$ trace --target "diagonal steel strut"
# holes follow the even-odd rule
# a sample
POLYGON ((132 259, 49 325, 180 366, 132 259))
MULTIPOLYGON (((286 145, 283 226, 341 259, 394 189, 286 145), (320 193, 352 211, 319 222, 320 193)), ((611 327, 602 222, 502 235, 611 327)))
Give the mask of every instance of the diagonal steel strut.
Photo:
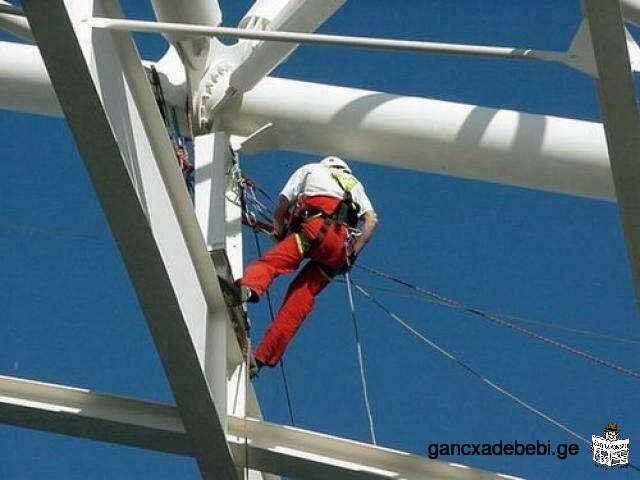
POLYGON ((62 0, 26 0, 23 6, 58 97, 127 269, 163 364, 202 475, 206 479, 236 479, 236 469, 189 331, 178 299, 152 230, 145 215, 116 140, 65 6, 62 0))
POLYGON ((598 74, 597 85, 600 105, 620 216, 623 228, 633 281, 635 285, 636 301, 640 303, 640 118, 620 5, 619 0, 583 0, 583 11, 589 25, 598 74))

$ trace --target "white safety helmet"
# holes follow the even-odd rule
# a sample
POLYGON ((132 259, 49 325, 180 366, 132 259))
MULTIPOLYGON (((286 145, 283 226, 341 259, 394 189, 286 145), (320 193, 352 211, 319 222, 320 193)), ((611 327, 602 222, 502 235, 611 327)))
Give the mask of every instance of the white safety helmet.
POLYGON ((328 168, 341 170, 347 173, 351 174, 352 172, 350 168, 346 162, 340 158, 335 156, 329 156, 322 159, 320 163, 328 168))

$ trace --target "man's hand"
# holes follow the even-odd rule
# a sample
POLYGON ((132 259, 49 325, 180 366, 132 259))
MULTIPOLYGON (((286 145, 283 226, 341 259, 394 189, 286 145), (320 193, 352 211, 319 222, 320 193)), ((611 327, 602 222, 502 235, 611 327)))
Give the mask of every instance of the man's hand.
POLYGON ((289 211, 290 203, 288 199, 284 196, 280 194, 276 208, 273 215, 274 237, 278 242, 285 238, 286 234, 285 219, 289 211))
POLYGON ((375 212, 371 211, 365 213, 362 218, 364 222, 361 231, 361 235, 357 239, 353 246, 352 255, 357 256, 362 250, 372 236, 378 222, 378 218, 375 212))

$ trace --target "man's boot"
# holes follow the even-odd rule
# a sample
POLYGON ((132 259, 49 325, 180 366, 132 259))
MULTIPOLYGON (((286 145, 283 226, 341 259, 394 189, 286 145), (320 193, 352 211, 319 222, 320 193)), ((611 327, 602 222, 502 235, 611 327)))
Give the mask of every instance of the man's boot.
POLYGON ((233 307, 248 302, 256 303, 259 299, 249 287, 243 286, 238 286, 224 278, 225 277, 218 276, 219 281, 226 303, 233 307))

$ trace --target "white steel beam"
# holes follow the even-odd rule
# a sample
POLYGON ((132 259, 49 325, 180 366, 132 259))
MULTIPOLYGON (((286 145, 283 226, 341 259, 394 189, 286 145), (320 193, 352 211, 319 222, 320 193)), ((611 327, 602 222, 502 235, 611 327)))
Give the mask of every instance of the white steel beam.
POLYGON ((625 21, 626 20, 636 25, 640 25, 640 0, 620 0, 620 4, 625 21))
POLYGON ((170 453, 191 456, 193 452, 178 409, 167 405, 95 393, 85 389, 63 386, 4 376, 0 376, 0 422, 11 425, 79 437, 170 453))
POLYGON ((243 29, 223 27, 211 27, 204 25, 189 25, 174 23, 152 22, 99 17, 95 17, 87 21, 95 28, 148 33, 171 33, 187 35, 236 38, 288 43, 299 43, 331 46, 356 47, 374 49, 456 55, 481 56, 530 60, 562 61, 565 56, 565 52, 543 51, 510 47, 482 46, 432 42, 412 41, 389 39, 289 32, 255 31, 243 29))
MULTIPOLYGON (((174 22, 182 24, 202 24, 214 27, 220 24, 222 20, 222 14, 217 0, 191 0, 187 1, 165 0, 152 0, 151 2, 157 19, 161 21, 174 22)), ((203 73, 208 65, 211 51, 214 45, 211 39, 205 36, 186 36, 180 33, 168 33, 164 36, 172 43, 182 60, 188 81, 191 86, 190 90, 194 90, 200 81, 203 73)))
POLYGON ((636 297, 640 305, 640 162, 638 157, 640 150, 640 121, 634 81, 631 70, 624 26, 618 1, 583 0, 584 14, 589 24, 598 74, 597 84, 600 104, 620 215, 623 227, 632 276, 635 283, 636 297))
MULTIPOLYGON (((231 75, 229 85, 234 93, 242 93, 250 90, 261 80, 268 75, 290 55, 298 46, 297 44, 268 42, 254 45, 249 55, 231 75)), ((294 32, 313 32, 338 10, 347 0, 325 0, 321 2, 314 0, 288 0, 282 7, 270 20, 269 24, 264 27, 270 30, 276 30, 294 32)), ((262 0, 270 3, 283 4, 277 0, 262 0)), ((265 31, 259 26, 256 31, 265 31)))
POLYGON ((231 149, 228 135, 223 132, 214 134, 202 135, 195 137, 195 174, 196 214, 209 250, 225 250, 228 258, 234 279, 240 278, 242 274, 243 263, 241 233, 241 199, 236 176, 239 172, 234 164, 235 160, 231 149))
MULTIPOLYGON (((427 459, 422 456, 288 426, 279 425, 254 419, 229 418, 229 431, 242 437, 246 433, 249 440, 249 461, 252 468, 294 478, 323 480, 329 478, 333 480, 425 480, 490 480, 519 479, 508 475, 491 473, 462 465, 427 459)), ((241 440, 234 448, 239 450, 245 447, 241 440)))
POLYGON ((6 1, 0 0, 0 29, 8 32, 15 36, 28 42, 32 43, 33 39, 28 22, 23 16, 22 10, 13 6, 13 5, 6 1))
MULTIPOLYGON (((149 178, 144 189, 146 197, 157 184, 165 186, 169 205, 159 205, 157 199, 149 204, 146 209, 155 206, 156 219, 150 218, 156 237, 161 247, 166 243, 166 238, 179 233, 183 239, 186 250, 183 256, 175 254, 182 246, 167 244, 165 255, 168 273, 192 264, 196 284, 184 277, 190 272, 177 272, 175 276, 174 289, 183 291, 179 298, 194 304, 185 318, 209 387, 220 395, 224 395, 225 372, 227 368, 227 397, 232 397, 234 401, 227 401, 227 413, 246 414, 261 418, 261 412, 252 385, 238 389, 233 374, 242 362, 242 354, 230 323, 229 313, 221 293, 216 273, 231 277, 226 271, 229 267, 237 278, 241 275, 242 265, 241 214, 234 182, 227 169, 220 178, 214 179, 214 189, 221 188, 211 193, 214 198, 225 193, 224 213, 208 224, 211 231, 204 236, 194 213, 193 206, 187 195, 183 179, 177 168, 175 157, 169 146, 168 138, 134 44, 127 33, 113 35, 114 48, 122 62, 121 67, 131 89, 132 100, 138 107, 141 131, 135 133, 135 138, 150 138, 149 148, 157 162, 158 175, 149 178), (211 258, 206 244, 212 231, 222 232, 226 239, 219 247, 223 248, 223 258, 211 258), (193 298, 195 290, 203 295, 204 304, 193 298), (166 222, 174 211, 175 223, 166 222), (206 313, 206 319, 201 318, 202 313, 206 313), (240 401, 242 408, 237 408, 240 401)), ((231 161, 229 146, 225 143, 223 135, 218 135, 217 158, 227 167, 231 161)), ((216 399, 220 420, 224 427, 225 417, 224 398, 216 399)), ((114 9, 115 1, 107 0, 111 11, 119 14, 119 10, 114 9)), ((100 38, 96 43, 105 44, 108 39, 100 38)), ((135 166, 129 170, 135 178, 135 166)), ((207 165, 203 165, 203 171, 207 170, 207 165)))
POLYGON ((235 135, 248 136, 270 122, 279 149, 318 154, 332 154, 372 163, 498 183, 609 200, 615 199, 604 133, 601 124, 584 121, 487 108, 471 105, 414 97, 405 97, 377 92, 268 77, 220 114, 220 128, 235 135), (274 98, 284 99, 275 103, 274 98))
POLYGON ((8 2, 4 0, 0 2, 0 14, 12 15, 17 16, 24 16, 24 12, 21 7, 15 6, 8 2))
MULTIPOLYGON (((221 116, 221 128, 231 134, 247 137, 271 122, 272 137, 277 140, 272 146, 278 149, 323 155, 332 154, 372 163, 542 190, 614 201, 615 195, 602 124, 553 116, 531 114, 458 103, 279 78, 267 77, 239 101, 231 103, 221 116), (273 98, 283 98, 282 102, 273 102, 273 98)), ((10 44, 0 43, 0 107, 49 115, 59 115, 58 105, 36 47, 22 46, 17 50, 10 44)))
MULTIPOLYGON (((458 480, 498 480, 512 477, 427 459, 420 456, 301 429, 264 422, 253 418, 229 417, 229 439, 236 458, 248 458, 251 469, 302 479, 363 480, 403 479, 458 480)), ((0 376, 0 422, 17 426, 183 455, 191 455, 192 451, 177 409, 167 405, 95 393, 87 390, 0 376)))
MULTIPOLYGON (((203 478, 236 479, 236 471, 189 329, 185 321, 185 313, 194 300, 183 296, 177 297, 174 287, 175 276, 182 268, 177 262, 165 262, 158 244, 153 230, 166 232, 177 241, 176 248, 183 248, 174 233, 180 233, 187 248, 181 259, 200 274, 214 271, 200 236, 200 256, 207 260, 198 265, 198 252, 189 241, 197 242, 197 237, 188 237, 190 230, 200 233, 193 213, 178 223, 181 229, 171 228, 171 223, 150 226, 139 201, 148 201, 144 187, 153 187, 140 178, 131 177, 102 105, 71 21, 61 0, 24 0, 23 5, 33 32, 42 53, 53 84, 130 276, 162 361, 188 433, 203 478), (138 192, 131 184, 138 181, 138 192)), ((147 130, 155 128, 154 117, 146 118, 147 101, 145 97, 136 106, 144 120, 143 125, 151 141, 152 154, 143 160, 157 162, 156 171, 163 179, 155 185, 166 185, 172 209, 189 203, 167 139, 147 130), (173 191, 179 184, 182 188, 183 199, 173 191)), ((219 309, 225 307, 213 272, 209 281, 219 309)), ((109 14, 118 13, 117 3, 110 2, 109 14)), ((96 68, 110 67, 99 62, 96 68)), ((121 65, 117 73, 127 69, 121 65)), ((137 112, 129 108, 128 115, 137 112)), ((217 305, 214 299, 210 307, 217 305)))
MULTIPOLYGON (((219 25, 222 20, 222 13, 217 0, 191 0, 187 2, 181 2, 173 0, 150 0, 158 21, 186 24, 193 24, 213 26, 219 25)), ((169 36, 169 41, 178 41, 186 39, 182 36, 169 36)))
MULTIPOLYGON (((615 195, 602 124, 571 119, 487 108, 471 105, 321 84, 268 77, 235 103, 231 102, 221 116, 221 128, 232 134, 247 137, 271 122, 275 148, 317 154, 334 154, 367 162, 505 184, 614 201, 615 195), (286 99, 274 104, 273 98, 286 99)), ((0 42, 0 107, 49 115, 60 115, 59 106, 36 47, 0 42)))
MULTIPOLYGON (((233 219, 227 209, 232 209, 233 181, 230 177, 232 162, 227 136, 222 133, 195 137, 194 141, 195 191, 195 212, 204 238, 218 274, 230 280, 241 277, 242 271, 242 253, 240 215, 233 219), (235 264, 231 267, 224 253, 228 246, 234 254, 235 264), (235 267, 237 271, 235 278, 230 271, 235 267)), ((207 326, 206 337, 207 356, 211 358, 206 367, 207 375, 219 412, 230 413, 228 403, 230 379, 233 371, 242 361, 242 354, 230 362, 230 346, 236 341, 230 324, 226 316, 213 317, 207 326)), ((225 414, 222 419, 224 428, 227 433, 225 414)))
POLYGON ((0 108, 17 111, 52 116, 62 116, 62 112, 38 48, 34 46, 10 42, 0 42, 0 108))

